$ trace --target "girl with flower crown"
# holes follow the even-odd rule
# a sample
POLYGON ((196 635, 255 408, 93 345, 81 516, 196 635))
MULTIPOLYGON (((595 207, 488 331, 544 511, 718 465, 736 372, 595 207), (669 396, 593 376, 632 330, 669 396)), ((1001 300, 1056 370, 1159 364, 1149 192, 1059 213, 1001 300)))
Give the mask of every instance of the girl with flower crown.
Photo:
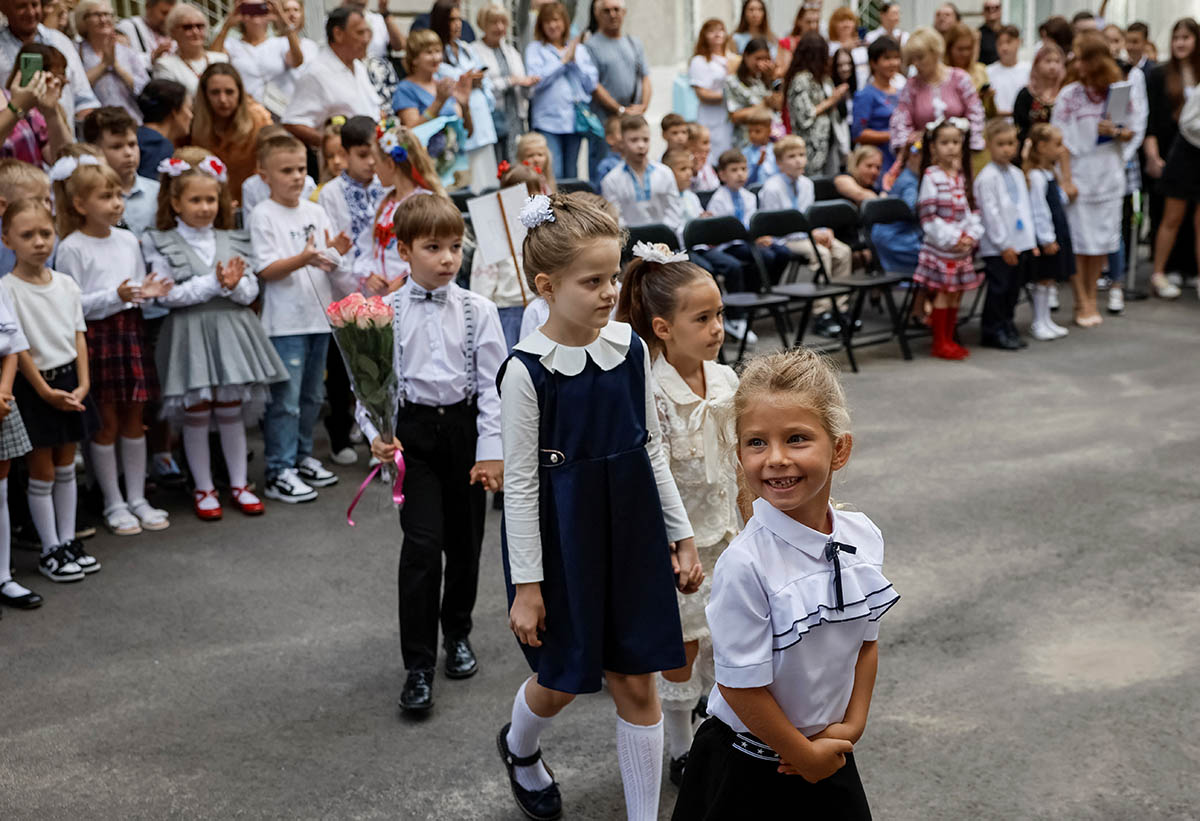
POLYGON ((402 285, 410 267, 400 256, 394 229, 394 215, 399 205, 413 195, 434 194, 445 196, 445 192, 427 152, 418 137, 395 118, 389 117, 377 125, 374 149, 376 160, 376 175, 386 190, 376 212, 373 230, 364 232, 355 239, 353 270, 359 281, 361 290, 368 295, 380 295, 392 292, 402 285))
POLYGON ((117 227, 125 213, 121 182, 116 172, 95 155, 76 149, 74 155, 61 157, 51 171, 57 210, 57 229, 61 238, 56 259, 57 268, 74 279, 82 293, 92 397, 99 411, 100 424, 90 444, 90 461, 104 497, 103 515, 108 529, 120 537, 168 528, 168 513, 149 504, 145 496, 146 448, 143 421, 143 404, 158 398, 158 380, 153 366, 145 355, 146 337, 140 303, 167 294, 171 284, 159 276, 147 276, 138 240, 129 230, 117 227), (125 494, 120 488, 119 475, 124 470, 125 494), (118 469, 117 436, 122 470, 118 469))
POLYGON ((161 177, 156 228, 147 232, 144 241, 145 258, 153 276, 173 284, 159 302, 171 310, 164 321, 155 355, 162 386, 163 414, 182 419, 183 445, 194 484, 194 511, 201 520, 221 519, 222 510, 212 478, 208 434, 214 415, 230 480, 233 506, 249 516, 263 513, 263 504, 247 487, 247 453, 245 423, 259 418, 269 396, 269 385, 289 379, 287 371, 250 306, 259 294, 259 282, 247 266, 253 258, 248 232, 232 229, 232 213, 224 164, 201 148, 184 148, 158 166, 161 177))
POLYGON ((519 343, 500 371, 501 426, 506 476, 502 546, 511 626, 533 673, 518 689, 509 722, 496 739, 517 802, 529 818, 558 818, 563 802, 552 774, 542 760, 540 738, 577 694, 599 692, 603 678, 616 706, 616 743, 629 820, 658 819, 664 725, 653 674, 686 666, 675 588, 693 594, 704 580, 690 524, 662 445, 647 343, 624 322, 609 321, 616 296, 623 235, 615 219, 580 194, 533 197, 522 211, 526 283, 549 303, 549 319, 519 343))

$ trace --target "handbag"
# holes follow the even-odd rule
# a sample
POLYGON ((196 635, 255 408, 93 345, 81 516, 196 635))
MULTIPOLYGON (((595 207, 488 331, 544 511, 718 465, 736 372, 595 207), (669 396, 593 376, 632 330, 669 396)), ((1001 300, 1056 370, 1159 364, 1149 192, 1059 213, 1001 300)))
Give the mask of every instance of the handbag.
POLYGON ((579 99, 585 96, 581 86, 576 78, 568 73, 571 83, 576 91, 576 99, 574 103, 575 119, 575 126, 574 133, 587 137, 595 137, 601 139, 605 138, 605 126, 586 101, 579 99))

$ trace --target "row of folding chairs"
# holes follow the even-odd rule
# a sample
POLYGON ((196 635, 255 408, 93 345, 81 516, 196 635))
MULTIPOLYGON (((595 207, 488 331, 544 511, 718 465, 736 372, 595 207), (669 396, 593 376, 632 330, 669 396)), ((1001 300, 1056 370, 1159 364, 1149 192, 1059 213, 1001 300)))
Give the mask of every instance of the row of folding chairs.
MULTIPOLYGON (((467 202, 472 199, 499 191, 499 186, 491 186, 477 193, 473 193, 468 190, 460 190, 450 193, 450 197, 462 213, 468 212, 467 202)), ((581 192, 596 193, 594 186, 587 180, 571 178, 558 181, 557 185, 560 192, 567 193, 581 192)))
MULTIPOLYGON (((804 213, 795 210, 759 211, 752 215, 749 229, 733 216, 692 219, 683 228, 683 246, 689 251, 739 240, 749 247, 762 284, 758 291, 729 293, 722 288, 725 307, 739 309, 751 326, 755 319, 771 316, 784 347, 802 345, 817 300, 830 300, 842 328, 835 350, 843 350, 854 373, 858 371, 855 348, 895 340, 905 360, 911 359, 907 319, 915 289, 906 287, 898 304, 896 297, 897 286, 911 284, 912 272, 888 272, 880 269, 877 252, 870 240, 870 228, 877 224, 914 221, 914 216, 904 201, 890 197, 866 201, 860 211, 848 200, 817 201, 804 213), (854 250, 870 250, 874 262, 865 273, 831 282, 812 238, 812 228, 827 228, 854 250), (818 265, 811 278, 801 260, 793 258, 775 283, 771 282, 754 240, 764 236, 783 237, 796 233, 807 233, 818 265), (855 332, 868 298, 875 293, 886 310, 890 322, 886 330, 861 335, 855 332), (841 297, 849 300, 849 313, 839 310, 836 305, 841 297), (799 314, 793 335, 790 319, 799 314)), ((675 250, 681 250, 675 233, 665 225, 655 224, 630 228, 627 250, 637 241, 665 244, 675 250)), ((737 348, 736 364, 743 361, 748 341, 744 335, 737 348)))

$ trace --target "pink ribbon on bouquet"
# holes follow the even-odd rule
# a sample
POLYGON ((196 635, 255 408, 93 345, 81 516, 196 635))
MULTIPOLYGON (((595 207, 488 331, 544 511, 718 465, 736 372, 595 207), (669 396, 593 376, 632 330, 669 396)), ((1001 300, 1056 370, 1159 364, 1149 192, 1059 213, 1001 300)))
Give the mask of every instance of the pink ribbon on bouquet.
MULTIPOLYGON (((398 447, 394 454, 394 461, 396 469, 396 475, 392 489, 392 500, 397 505, 402 505, 405 500, 403 489, 406 469, 402 452, 398 447)), ((372 469, 360 486, 349 507, 346 515, 349 526, 354 527, 355 523, 352 518, 352 513, 366 489, 383 467, 382 461, 372 469)))

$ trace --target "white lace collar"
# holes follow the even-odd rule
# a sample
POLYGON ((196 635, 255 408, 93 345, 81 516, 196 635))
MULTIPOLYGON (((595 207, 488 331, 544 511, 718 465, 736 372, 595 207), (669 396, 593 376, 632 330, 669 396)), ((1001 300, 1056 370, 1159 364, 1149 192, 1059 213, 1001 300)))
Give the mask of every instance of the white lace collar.
POLYGON ((623 362, 629 349, 632 330, 629 324, 614 321, 610 321, 600 332, 596 340, 585 346, 568 346, 552 341, 538 330, 519 342, 514 349, 538 356, 541 364, 551 372, 571 376, 579 374, 585 367, 589 356, 601 370, 609 371, 623 362))
POLYGON ((753 514, 763 525, 780 539, 816 559, 823 559, 826 544, 832 539, 837 540, 839 521, 837 512, 831 505, 829 509, 833 526, 831 534, 824 534, 802 524, 759 497, 753 503, 753 514))
POLYGON ((661 353, 653 361, 651 371, 655 381, 671 401, 678 405, 690 405, 700 402, 717 402, 730 398, 733 394, 725 395, 729 392, 723 390, 724 381, 718 376, 720 366, 714 361, 703 361, 706 396, 700 397, 661 353))

